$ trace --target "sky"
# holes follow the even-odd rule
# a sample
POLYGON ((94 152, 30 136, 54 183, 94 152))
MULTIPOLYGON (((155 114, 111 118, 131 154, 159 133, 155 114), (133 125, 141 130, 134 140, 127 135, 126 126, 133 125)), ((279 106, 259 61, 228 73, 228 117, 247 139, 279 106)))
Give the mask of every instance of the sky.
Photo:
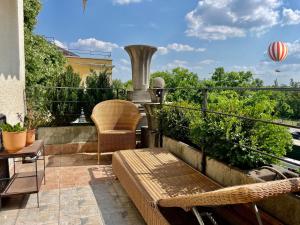
POLYGON ((54 38, 56 44, 69 49, 75 49, 111 52, 114 66, 113 78, 125 81, 131 79, 131 68, 129 56, 122 47, 133 44, 145 44, 155 46, 159 49, 154 55, 151 66, 151 72, 169 70, 178 66, 184 67, 198 74, 200 79, 209 78, 216 67, 224 67, 226 71, 252 71, 255 77, 264 80, 265 84, 272 84, 276 78, 280 84, 288 84, 291 77, 296 81, 300 81, 300 0, 294 0, 87 0, 86 10, 83 12, 82 0, 41 0, 43 5, 35 32, 39 34, 54 38), (284 62, 274 62, 267 56, 267 48, 272 41, 281 41, 287 44, 289 51, 288 56, 284 62), (282 71, 276 73, 276 69, 282 71))

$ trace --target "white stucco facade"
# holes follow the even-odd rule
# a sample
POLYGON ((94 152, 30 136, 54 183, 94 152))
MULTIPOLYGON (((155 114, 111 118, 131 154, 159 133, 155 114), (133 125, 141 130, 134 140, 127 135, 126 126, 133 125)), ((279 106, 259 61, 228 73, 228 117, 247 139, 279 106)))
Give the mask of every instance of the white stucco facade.
POLYGON ((17 113, 24 115, 24 100, 25 78, 25 64, 24 49, 23 6, 23 0, 1 0, 0 3, 0 113, 7 115, 8 122, 13 123, 17 123, 17 113))

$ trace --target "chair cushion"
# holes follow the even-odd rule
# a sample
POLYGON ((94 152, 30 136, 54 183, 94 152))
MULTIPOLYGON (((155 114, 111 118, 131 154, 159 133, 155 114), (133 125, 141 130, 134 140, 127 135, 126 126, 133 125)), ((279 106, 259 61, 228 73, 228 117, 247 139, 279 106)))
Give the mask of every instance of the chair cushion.
POLYGON ((136 147, 136 133, 130 130, 105 130, 107 131, 102 132, 98 135, 100 152, 113 152, 118 150, 135 149, 136 147))
POLYGON ((124 134, 130 134, 134 133, 134 131, 128 130, 105 130, 107 131, 102 131, 101 134, 121 134, 119 135, 124 134))

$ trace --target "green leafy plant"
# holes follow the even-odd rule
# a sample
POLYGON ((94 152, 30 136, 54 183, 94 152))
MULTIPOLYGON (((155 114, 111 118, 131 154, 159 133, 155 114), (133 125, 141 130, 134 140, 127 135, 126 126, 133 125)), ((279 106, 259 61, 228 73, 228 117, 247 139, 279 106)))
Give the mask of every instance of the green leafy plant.
POLYGON ((86 89, 84 93, 83 99, 84 103, 84 110, 85 116, 88 121, 91 121, 90 117, 92 113, 92 111, 95 105, 101 102, 107 100, 112 99, 116 96, 114 94, 112 85, 110 83, 110 79, 109 74, 105 72, 100 72, 98 75, 96 72, 92 72, 92 74, 87 77, 86 82, 86 89))
POLYGON ((53 80, 63 72, 65 64, 65 59, 61 51, 53 44, 49 42, 42 36, 37 35, 33 32, 37 22, 37 17, 41 9, 41 4, 40 0, 24 0, 24 30, 25 58, 26 80, 26 86, 39 85, 43 85, 45 86, 53 84, 53 80))
MULTIPOLYGON (((35 111, 35 115, 39 114, 39 123, 43 125, 48 125, 51 121, 49 110, 49 97, 48 89, 45 90, 44 86, 57 86, 55 83, 56 79, 65 71, 65 58, 60 50, 54 44, 49 42, 45 37, 35 34, 34 31, 37 21, 38 15, 42 7, 40 0, 24 0, 24 33, 25 55, 25 72, 27 101, 31 102, 35 111)), ((36 125, 28 125, 32 127, 36 125)))
POLYGON ((166 88, 169 88, 167 96, 167 101, 174 101, 179 102, 184 101, 195 102, 199 102, 202 100, 198 97, 200 96, 197 89, 198 88, 202 86, 202 84, 199 80, 198 75, 190 71, 187 69, 178 67, 170 71, 156 72, 151 75, 151 83, 153 79, 157 77, 161 77, 165 80, 166 84, 166 88))
POLYGON ((112 81, 112 87, 114 91, 115 96, 119 99, 121 99, 125 100, 127 96, 125 95, 127 95, 126 90, 125 83, 124 83, 119 79, 115 79, 113 80, 112 81))
POLYGON ((199 111, 194 111, 184 110, 180 107, 197 107, 199 106, 189 104, 185 102, 180 102, 182 103, 176 103, 166 106, 159 110, 158 108, 157 114, 161 122, 161 126, 163 133, 163 134, 178 140, 186 142, 190 142, 190 125, 192 118, 199 116, 200 116, 200 108, 199 111))
MULTIPOLYGON (((164 107, 160 114, 163 124, 162 126, 164 134, 172 138, 194 144, 205 150, 208 155, 231 165, 236 166, 242 169, 249 169, 256 168, 260 166, 278 162, 272 158, 258 153, 253 150, 269 153, 279 157, 284 156, 292 147, 292 137, 286 128, 270 124, 259 123, 248 120, 242 120, 238 118, 211 114, 209 113, 205 118, 199 111, 187 113, 185 109, 179 108, 164 107)), ((209 100, 209 108, 212 110, 255 118, 266 119, 271 119, 275 104, 271 101, 266 96, 259 93, 241 97, 236 93, 232 91, 212 94, 209 100)), ((200 106, 185 103, 180 106, 191 108, 200 108, 200 106)))
POLYGON ((24 127, 25 127, 29 130, 33 130, 41 126, 47 125, 47 122, 49 122, 49 117, 47 117, 47 113, 43 110, 41 108, 37 108, 37 106, 32 102, 33 98, 29 98, 31 99, 27 99, 26 110, 26 114, 24 120, 24 127))
POLYGON ((49 106, 49 111, 54 119, 53 123, 58 126, 67 125, 76 120, 80 115, 82 106, 81 102, 83 95, 83 91, 80 87, 81 80, 79 74, 74 72, 71 66, 68 66, 65 72, 55 79, 55 83, 57 86, 52 89, 48 92, 49 106))
POLYGON ((1 124, 0 127, 2 131, 7 132, 21 132, 26 130, 26 128, 25 128, 20 124, 22 123, 18 123, 14 125, 8 124, 1 124))

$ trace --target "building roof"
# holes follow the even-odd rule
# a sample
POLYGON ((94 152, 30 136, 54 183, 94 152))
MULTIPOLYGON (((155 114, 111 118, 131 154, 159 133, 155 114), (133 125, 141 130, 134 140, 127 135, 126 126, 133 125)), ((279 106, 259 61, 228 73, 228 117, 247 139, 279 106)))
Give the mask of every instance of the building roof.
POLYGON ((80 56, 68 50, 58 46, 57 47, 61 52, 62 50, 62 52, 64 55, 65 56, 80 57, 80 56))

